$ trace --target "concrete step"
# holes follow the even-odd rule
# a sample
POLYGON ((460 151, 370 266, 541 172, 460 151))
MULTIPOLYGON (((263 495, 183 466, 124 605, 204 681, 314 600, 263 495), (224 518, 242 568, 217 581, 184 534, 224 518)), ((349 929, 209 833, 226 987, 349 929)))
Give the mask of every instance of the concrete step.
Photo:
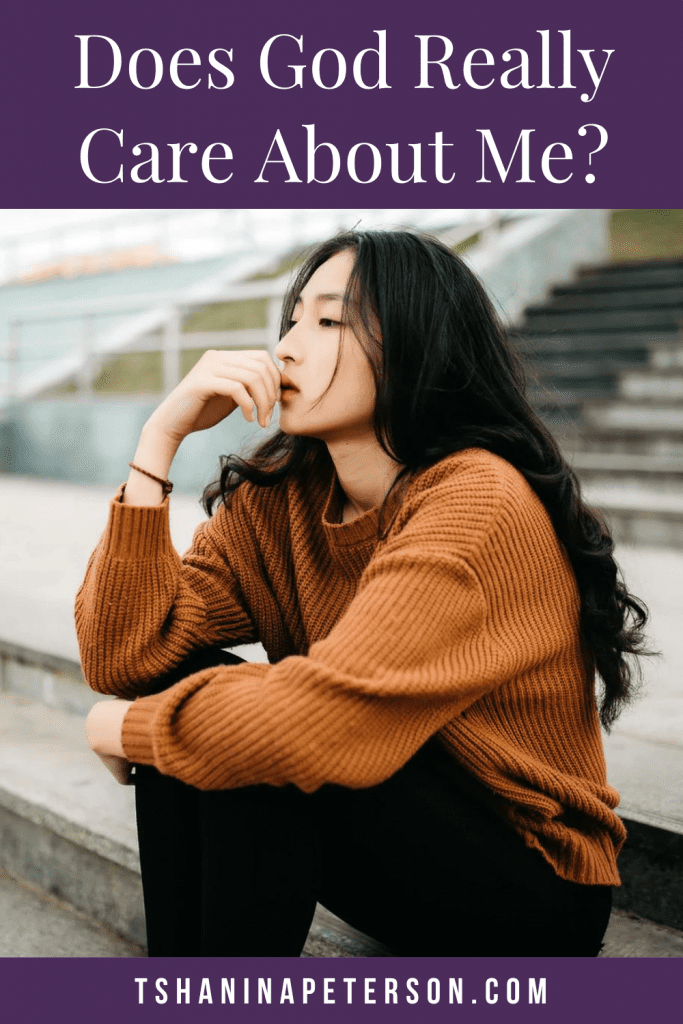
MULTIPOLYGON (((132 788, 119 786, 85 747, 82 718, 58 712, 13 694, 0 694, 0 866, 15 879, 23 879, 36 892, 49 894, 55 912, 63 916, 66 904, 80 912, 80 925, 74 925, 76 947, 120 950, 95 952, 90 955, 141 955, 144 933, 135 838, 132 788)), ((634 745, 643 741, 621 736, 611 740, 607 752, 611 780, 623 789, 625 809, 646 832, 645 841, 639 833, 638 861, 632 877, 647 879, 647 902, 653 922, 683 929, 683 879, 669 894, 667 907, 654 893, 649 875, 679 836, 683 824, 676 815, 680 778, 669 760, 646 754, 650 772, 658 772, 657 781, 647 789, 632 770, 634 745)), ((304 956, 388 956, 390 952, 342 923, 323 908, 318 908, 304 956)), ((27 919, 14 913, 16 946, 34 950, 30 955, 48 955, 37 951, 27 919)), ((637 881, 620 896, 626 909, 639 914, 645 897, 637 881)), ((5 880, 8 901, 16 907, 18 895, 5 880)), ((12 943, 11 932, 5 931, 5 942, 12 943)), ((26 895, 28 909, 36 900, 26 895)), ((75 952, 52 955, 86 955, 75 952)))
POLYGON ((663 422, 668 426, 670 419, 661 420, 667 406, 683 406, 683 366, 658 371, 649 367, 640 370, 626 369, 615 359, 573 359, 567 358, 536 361, 530 365, 527 376, 528 384, 527 395, 536 408, 575 406, 598 402, 602 404, 596 413, 589 404, 583 410, 586 424, 601 425, 605 423, 603 408, 606 402, 619 405, 621 411, 608 414, 622 422, 624 418, 623 407, 631 403, 649 408, 653 415, 648 418, 644 412, 635 413, 658 427, 663 422))
POLYGON ((555 424, 555 433, 562 446, 567 450, 610 453, 617 455, 638 455, 654 458, 676 458, 683 453, 683 431, 664 427, 651 427, 644 429, 637 423, 632 426, 617 424, 598 425, 592 422, 574 423, 555 424))
MULTIPOLYGON (((602 379, 615 381, 618 376, 625 372, 639 372, 645 374, 649 372, 649 363, 644 370, 624 370, 625 361, 614 355, 597 352, 590 356, 580 353, 572 357, 568 355, 552 355, 534 359, 530 368, 530 377, 540 379, 589 381, 593 379, 602 379)), ((633 361, 628 360, 625 366, 633 366, 633 361)))
POLYGON ((140 945, 145 941, 134 813, 134 789, 118 785, 86 747, 82 718, 11 694, 0 694, 0 867, 85 913, 89 918, 140 945))
POLYGON ((670 271, 683 270, 683 258, 673 257, 674 258, 619 261, 615 261, 599 264, 584 265, 579 268, 578 273, 580 279, 600 277, 610 278, 622 275, 636 278, 643 273, 663 273, 670 271))
MULTIPOLYGON (((0 693, 0 909, 3 901, 3 878, 7 903, 14 908, 25 898, 28 913, 61 919, 71 914, 73 936, 64 938, 75 949, 92 948, 103 952, 37 952, 35 943, 42 941, 29 930, 25 935, 26 920, 14 913, 15 934, 5 925, 4 942, 29 951, 10 955, 144 956, 145 933, 134 810, 134 789, 118 785, 84 743, 84 719, 14 694, 0 693)), ((385 956, 389 953, 373 940, 344 924, 340 931, 333 914, 318 908, 304 956, 385 956)))
POLYGON ((544 306, 527 313, 524 325, 524 332, 528 334, 545 334, 549 332, 561 332, 574 334, 624 332, 674 332, 683 325, 683 306, 662 306, 652 307, 646 310, 632 309, 603 310, 589 311, 583 310, 567 311, 561 310, 553 311, 552 307, 544 306))
POLYGON ((138 944, 130 942, 81 913, 68 904, 41 890, 9 875, 0 869, 0 919, 4 923, 0 933, 0 957, 14 958, 35 957, 99 957, 124 958, 146 956, 144 948, 138 944))
POLYGON ((565 311, 589 311, 620 309, 647 309, 651 307, 672 307, 679 308, 683 306, 683 282, 679 285, 666 287, 593 289, 583 290, 553 291, 552 296, 545 304, 536 304, 528 306, 524 311, 527 316, 547 310, 554 312, 565 311))
POLYGON ((664 490, 679 491, 683 486, 683 454, 666 456, 648 455, 609 451, 597 451, 585 450, 575 447, 573 451, 567 453, 568 460, 582 480, 620 479, 630 487, 650 484, 654 484, 660 493, 664 490))
POLYGON ((617 394, 617 385, 615 379, 566 380, 568 379, 542 379, 538 385, 533 385, 527 387, 527 396, 533 407, 539 411, 542 416, 551 409, 570 410, 575 417, 579 415, 584 402, 608 401, 617 394))
MULTIPOLYGON (((66 904, 0 870, 0 919, 4 922, 0 934, 0 958, 145 958, 145 948, 125 940, 95 923, 66 904)), ((616 908, 612 914, 601 956, 609 958, 634 957, 683 957, 683 932, 657 924, 616 908)), ((309 958, 342 957, 392 957, 391 952, 355 930, 321 907, 317 914, 302 956, 309 958)))
POLYGON ((589 472, 581 475, 584 482, 584 493, 589 503, 604 513, 616 543, 660 547, 680 550, 683 546, 683 484, 680 479, 670 478, 665 486, 660 479, 628 473, 617 474, 589 472))
POLYGON ((668 512, 674 515, 683 514, 683 483, 679 482, 666 490, 658 486, 652 486, 644 482, 640 485, 631 485, 614 482, 607 483, 603 486, 592 485, 587 492, 592 502, 602 507, 639 509, 644 514, 651 512, 668 512))
POLYGON ((683 369, 683 344, 673 344, 654 345, 651 353, 650 364, 653 370, 660 371, 678 370, 683 369))
MULTIPOLYGON (((653 739, 629 733, 628 721, 621 723, 618 730, 606 739, 606 754, 609 773, 614 784, 622 794, 620 813, 628 824, 628 854, 619 860, 623 886, 615 892, 616 906, 683 930, 683 885, 679 885, 683 860, 683 753, 679 720, 671 723, 671 740, 665 740, 659 721, 653 739)), ((669 701, 672 710, 680 708, 679 702, 669 701)))
POLYGON ((628 270, 620 267, 608 273, 595 273, 585 272, 576 280, 570 283, 556 286, 552 290, 552 295, 588 293, 603 290, 620 289, 640 289, 661 288, 671 286, 683 286, 683 265, 663 265, 657 268, 628 270))
POLYGON ((683 955, 683 932, 654 924, 635 915, 617 909, 613 911, 605 939, 605 944, 600 956, 608 958, 627 958, 631 957, 646 958, 672 957, 679 958, 683 955))
MULTIPOLYGON (((624 909, 614 907, 600 956, 604 958, 653 957, 683 957, 683 931, 653 922, 624 909)), ((356 957, 393 956, 390 952, 354 930, 324 909, 320 908, 306 946, 303 956, 335 956, 356 957)))
POLYGON ((629 371, 622 374, 618 382, 618 390, 620 397, 635 402, 650 401, 663 403, 668 402, 677 402, 683 404, 683 368, 681 369, 671 369, 666 372, 646 371, 629 371))
POLYGON ((633 362, 649 364, 658 351, 662 349, 664 359, 676 359, 676 354, 683 353, 683 335, 676 331, 634 332, 564 333, 528 333, 525 326, 520 326, 511 337, 518 350, 524 357, 535 360, 546 358, 573 358, 600 359, 608 356, 628 364, 633 362))
MULTIPOLYGON (((132 788, 118 786, 84 745, 82 719, 8 693, 0 694, 0 868, 31 886, 76 909, 92 924, 122 937, 138 951, 94 954, 138 956, 144 943, 144 926, 135 838, 132 788)), ((607 753, 611 781, 622 791, 624 818, 637 829, 633 868, 629 868, 630 847, 621 859, 625 878, 632 879, 618 896, 627 911, 641 915, 646 905, 650 919, 673 928, 683 928, 683 877, 662 874, 661 865, 680 853, 683 824, 677 811, 683 765, 679 747, 665 748, 638 738, 619 735, 608 740, 607 753), (651 780, 644 785, 641 769, 646 762, 651 780)), ((319 908, 304 956, 387 956, 391 953, 319 908)), ((15 914, 18 929, 25 927, 15 914)))
POLYGON ((594 429, 617 428, 630 431, 637 430, 646 433, 670 432, 677 435, 683 431, 683 407, 658 402, 611 401, 602 403, 588 403, 584 408, 584 423, 586 431, 594 429))
POLYGON ((528 374, 528 397, 535 407, 552 405, 563 406, 595 402, 601 402, 600 410, 595 410, 590 406, 584 409, 586 424, 603 426, 606 421, 604 416, 615 417, 619 423, 625 422, 625 406, 632 405, 651 410, 652 416, 648 417, 644 411, 635 412, 635 416, 647 419, 653 429, 659 429, 663 423, 667 428, 672 421, 667 416, 666 407, 683 407, 683 370, 678 368, 658 372, 650 369, 625 371, 606 361, 570 361, 548 360, 534 365, 528 374), (602 407, 608 401, 619 406, 619 411, 605 414, 602 407))

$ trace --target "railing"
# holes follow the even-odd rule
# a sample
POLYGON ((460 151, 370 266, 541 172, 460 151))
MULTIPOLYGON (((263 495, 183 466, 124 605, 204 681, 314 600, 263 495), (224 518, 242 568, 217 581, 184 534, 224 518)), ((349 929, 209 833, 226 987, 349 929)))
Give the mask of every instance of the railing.
MULTIPOLYGON (((59 309, 49 308, 37 314, 21 313, 10 321, 7 346, 4 356, 8 369, 6 385, 0 395, 7 402, 33 397, 75 376, 81 394, 92 394, 92 383, 103 361, 125 352, 161 350, 164 369, 164 391, 171 390, 178 381, 180 369, 179 354, 183 347, 193 347, 201 335, 201 344, 209 348, 216 339, 205 332, 182 334, 183 319, 204 303, 239 301, 250 298, 267 299, 267 329, 254 332, 254 347, 267 347, 272 351, 277 343, 279 310, 288 279, 288 275, 274 280, 207 288, 191 288, 184 300, 161 303, 158 295, 148 297, 156 303, 141 311, 145 297, 135 296, 96 302, 86 309, 70 304, 59 309), (76 323, 71 351, 26 374, 21 374, 22 355, 25 362, 30 350, 22 346, 22 329, 39 324, 53 324, 61 319, 76 323), (126 314, 122 322, 100 333, 95 330, 95 316, 126 314)), ((223 346, 243 345, 242 332, 220 333, 219 338, 223 346)))
MULTIPOLYGON (((171 390, 179 380, 183 347, 242 347, 247 339, 243 332, 183 333, 183 319, 203 304, 237 302, 248 298, 267 301, 266 328, 249 332, 248 344, 273 351, 277 343, 279 312, 290 274, 249 282, 227 281, 223 272, 186 287, 179 293, 158 292, 60 303, 46 307, 14 310, 5 351, 0 356, 7 368, 4 389, 0 383, 0 404, 34 397, 69 380, 75 381, 77 391, 84 396, 93 395, 93 383, 104 361, 126 351, 162 351, 163 392, 171 390), (61 323, 63 327, 73 321, 74 340, 70 351, 25 374, 20 371, 30 352, 26 337, 38 324, 61 323), (98 332, 97 317, 121 315, 121 321, 98 332)), ((438 234, 452 248, 476 236, 477 242, 470 255, 472 264, 512 320, 527 302, 537 300, 551 281, 563 278, 576 263, 599 255, 601 224, 593 211, 525 211, 514 216, 512 211, 473 210, 458 224, 438 234)), ((254 254, 239 261, 240 277, 260 268, 264 261, 254 254)))

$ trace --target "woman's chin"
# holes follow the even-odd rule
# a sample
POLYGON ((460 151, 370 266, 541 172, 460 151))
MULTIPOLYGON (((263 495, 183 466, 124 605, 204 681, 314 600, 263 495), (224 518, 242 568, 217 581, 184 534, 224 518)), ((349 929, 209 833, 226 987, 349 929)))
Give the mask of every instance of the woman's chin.
POLYGON ((286 434, 305 436, 315 436, 315 425, 311 422, 311 418, 296 412, 283 402, 280 406, 279 413, 279 428, 286 434))
POLYGON ((279 429, 286 434, 296 436, 309 436, 311 432, 303 423, 297 422, 295 418, 286 416, 281 413, 279 421, 279 429))
POLYGON ((288 415, 287 411, 281 408, 280 411, 278 424, 280 430, 287 434, 296 434, 298 433, 296 421, 295 417, 288 415))

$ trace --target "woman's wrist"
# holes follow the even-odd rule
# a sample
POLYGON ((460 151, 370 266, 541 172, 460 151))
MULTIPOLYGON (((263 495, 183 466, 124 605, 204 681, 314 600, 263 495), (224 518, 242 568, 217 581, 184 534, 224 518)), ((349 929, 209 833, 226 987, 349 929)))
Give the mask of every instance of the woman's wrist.
POLYGON ((132 702, 127 700, 117 699, 98 701, 91 709, 86 720, 86 736, 89 745, 94 752, 101 756, 113 756, 125 758, 125 754, 122 743, 123 720, 132 702))
POLYGON ((123 720, 131 705, 131 701, 115 700, 113 701, 101 701, 94 705, 86 719, 86 736, 88 744, 119 783, 126 785, 131 783, 131 768, 122 746, 122 736, 123 720))
POLYGON ((159 481, 168 479, 170 469, 180 441, 171 437, 151 418, 143 428, 137 448, 132 461, 136 466, 160 479, 156 480, 132 467, 125 489, 123 499, 125 504, 143 506, 157 505, 162 503, 165 497, 165 489, 159 481))

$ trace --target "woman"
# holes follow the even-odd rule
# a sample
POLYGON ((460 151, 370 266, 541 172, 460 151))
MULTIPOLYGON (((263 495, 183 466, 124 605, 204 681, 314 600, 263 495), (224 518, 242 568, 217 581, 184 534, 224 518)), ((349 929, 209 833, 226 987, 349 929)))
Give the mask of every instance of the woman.
POLYGON ((481 286, 463 263, 438 242, 406 232, 350 232, 319 246, 303 266, 284 304, 277 368, 266 352, 208 352, 152 415, 142 432, 127 484, 112 502, 108 526, 92 558, 76 606, 84 670, 92 687, 122 699, 97 703, 88 720, 89 743, 119 773, 133 762, 150 955, 300 955, 317 900, 400 955, 597 956, 607 923, 624 829, 614 810, 619 795, 606 783, 599 719, 608 727, 633 692, 627 654, 640 652, 646 612, 619 581, 608 531, 582 502, 575 478, 524 396, 522 372, 481 286), (181 561, 168 539, 168 475, 176 448, 190 432, 211 427, 238 408, 266 428, 279 401, 281 429, 245 461, 230 456, 204 498, 210 517, 181 561), (247 664, 218 648, 262 640, 272 664, 247 664))

